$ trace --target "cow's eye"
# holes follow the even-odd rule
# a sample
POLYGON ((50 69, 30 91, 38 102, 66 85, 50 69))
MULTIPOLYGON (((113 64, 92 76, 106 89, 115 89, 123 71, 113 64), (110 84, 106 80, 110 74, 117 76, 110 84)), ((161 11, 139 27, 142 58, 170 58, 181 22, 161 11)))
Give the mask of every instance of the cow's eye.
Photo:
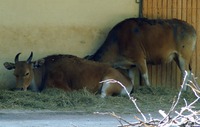
POLYGON ((29 75, 29 72, 28 72, 24 75, 27 76, 29 75))

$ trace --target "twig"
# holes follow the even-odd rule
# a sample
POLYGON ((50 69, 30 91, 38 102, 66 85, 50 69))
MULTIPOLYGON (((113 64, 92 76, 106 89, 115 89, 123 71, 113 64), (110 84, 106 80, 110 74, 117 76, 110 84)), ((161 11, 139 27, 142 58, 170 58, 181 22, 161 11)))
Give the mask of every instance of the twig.
POLYGON ((139 108, 136 103, 136 99, 135 98, 130 96, 130 94, 124 85, 120 82, 116 80, 112 79, 108 79, 108 80, 101 81, 100 83, 108 82, 111 83, 117 83, 121 86, 123 87, 127 94, 129 98, 133 103, 138 111, 142 116, 145 122, 148 120, 146 118, 139 108))
POLYGON ((193 73, 191 73, 191 75, 192 81, 190 81, 194 86, 196 90, 200 91, 200 88, 197 82, 196 81, 197 77, 196 79, 193 73))
POLYGON ((167 114, 164 111, 160 110, 159 109, 159 113, 163 116, 163 119, 159 120, 160 119, 153 119, 150 114, 150 120, 148 121, 137 105, 136 103, 136 99, 135 98, 130 96, 130 94, 127 90, 125 86, 121 83, 120 82, 113 79, 109 79, 104 81, 99 82, 102 83, 106 82, 113 83, 117 83, 121 85, 123 87, 127 94, 129 98, 133 103, 138 111, 142 116, 144 120, 142 120, 135 116, 135 118, 138 122, 131 123, 119 116, 114 113, 101 113, 97 112, 94 114, 110 115, 116 118, 119 122, 121 126, 118 127, 129 127, 133 126, 140 127, 142 126, 147 127, 159 127, 178 126, 200 126, 200 111, 195 111, 193 105, 199 101, 200 99, 200 90, 199 86, 196 81, 193 74, 191 74, 192 76, 192 80, 194 81, 189 81, 190 84, 187 84, 188 80, 187 81, 188 75, 188 74, 186 71, 185 74, 181 88, 179 91, 178 96, 175 98, 169 111, 167 114), (174 111, 180 100, 182 93, 183 88, 187 85, 193 92, 196 97, 196 98, 193 102, 189 103, 188 103, 186 99, 184 99, 185 105, 186 106, 182 107, 180 111, 174 111), (176 115, 172 117, 171 118, 171 114, 173 111, 176 115), (185 112, 187 112, 187 114, 182 114, 185 112), (125 124, 122 123, 124 122, 125 124))
POLYGON ((171 107, 167 115, 165 116, 167 117, 165 117, 161 120, 159 124, 163 123, 162 125, 166 125, 168 121, 168 120, 164 123, 164 122, 165 120, 170 118, 170 114, 173 112, 179 101, 181 96, 182 91, 187 82, 187 78, 188 74, 186 70, 185 73, 182 85, 181 84, 181 89, 180 89, 176 100, 174 101, 173 102, 171 107))

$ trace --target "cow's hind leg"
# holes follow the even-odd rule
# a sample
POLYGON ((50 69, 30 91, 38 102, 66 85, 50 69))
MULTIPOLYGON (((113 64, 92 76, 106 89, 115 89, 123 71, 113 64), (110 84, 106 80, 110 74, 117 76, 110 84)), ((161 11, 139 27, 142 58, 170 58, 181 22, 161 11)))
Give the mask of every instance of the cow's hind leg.
MULTIPOLYGON (((177 56, 175 59, 176 62, 181 72, 182 76, 182 80, 184 80, 184 78, 187 71, 187 76, 185 80, 186 80, 186 82, 187 84, 187 82, 191 77, 191 61, 188 57, 188 59, 185 59, 181 56, 177 56)), ((186 84, 183 86, 183 90, 186 91, 187 87, 186 88, 186 84)))
POLYGON ((148 75, 148 71, 146 61, 145 59, 140 61, 137 63, 137 66, 141 74, 146 86, 148 86, 149 90, 153 93, 151 94, 155 94, 150 86, 151 85, 149 81, 148 75))

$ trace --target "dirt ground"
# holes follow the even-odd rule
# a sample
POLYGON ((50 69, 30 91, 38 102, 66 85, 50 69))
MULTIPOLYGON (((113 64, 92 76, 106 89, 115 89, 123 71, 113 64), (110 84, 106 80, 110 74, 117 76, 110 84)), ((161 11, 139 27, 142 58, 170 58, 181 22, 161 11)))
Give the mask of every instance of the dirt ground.
MULTIPOLYGON (((120 125, 119 121, 115 118, 109 115, 102 115, 90 113, 78 112, 71 112, 51 111, 36 111, 24 110, 26 111, 18 110, 0 110, 0 127, 116 127, 120 125)), ((122 118, 130 122, 135 122, 134 115, 135 115, 141 118, 139 114, 119 114, 122 118)), ((154 114, 153 116, 155 117, 159 117, 160 116, 154 114)))

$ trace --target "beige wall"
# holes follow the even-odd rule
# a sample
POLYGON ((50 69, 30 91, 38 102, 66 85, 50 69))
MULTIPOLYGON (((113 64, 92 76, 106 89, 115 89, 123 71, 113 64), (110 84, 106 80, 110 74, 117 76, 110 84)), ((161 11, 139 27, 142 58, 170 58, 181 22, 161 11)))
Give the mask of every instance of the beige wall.
POLYGON ((13 71, 7 71, 3 66, 3 62, 8 61, 13 62, 15 55, 19 52, 23 52, 19 59, 24 60, 29 56, 31 50, 34 52, 34 59, 40 58, 50 54, 58 53, 73 54, 82 57, 95 51, 98 47, 104 40, 106 35, 113 25, 122 20, 129 17, 138 17, 138 4, 135 3, 135 0, 0 0, 0 45, 0 55, 1 53, 0 62, 0 88, 10 87, 14 85, 14 76, 12 75, 13 71))

